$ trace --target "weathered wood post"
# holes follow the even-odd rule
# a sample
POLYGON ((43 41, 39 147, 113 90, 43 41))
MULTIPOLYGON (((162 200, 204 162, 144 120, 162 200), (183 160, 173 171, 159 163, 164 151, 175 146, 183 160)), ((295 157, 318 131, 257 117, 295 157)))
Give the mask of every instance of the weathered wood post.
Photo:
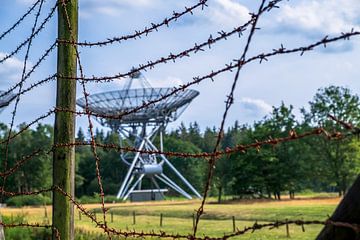
MULTIPOLYGON (((57 86, 56 107, 62 109, 75 110, 76 92, 76 81, 68 79, 64 77, 76 77, 77 71, 77 65, 76 50, 74 46, 70 44, 61 43, 58 45, 57 62, 57 86)), ((58 188, 74 197, 75 154, 75 147, 69 147, 55 148, 53 154, 53 185, 58 188)), ((70 240, 74 239, 74 208, 68 198, 55 189, 53 192, 53 226, 58 230, 62 240, 70 240)), ((58 0, 58 39, 72 41, 77 41, 78 23, 78 0, 58 0), (62 3, 66 3, 66 13, 62 3)), ((55 116, 54 135, 54 144, 71 143, 75 141, 75 114, 70 112, 56 112, 55 116)), ((53 239, 57 238, 53 232, 53 239)))
POLYGON ((290 238, 290 233, 289 228, 288 219, 284 220, 286 221, 286 237, 289 238, 290 238))
MULTIPOLYGON (((4 229, 2 225, 0 225, 0 240, 5 240, 5 238, 4 229)), ((0 222, 2 222, 2 217, 0 213, 0 222)), ((0 207, 1 209, 2 205, 0 202, 0 207)))
POLYGON ((235 216, 232 216, 233 232, 237 231, 236 230, 236 223, 235 216))

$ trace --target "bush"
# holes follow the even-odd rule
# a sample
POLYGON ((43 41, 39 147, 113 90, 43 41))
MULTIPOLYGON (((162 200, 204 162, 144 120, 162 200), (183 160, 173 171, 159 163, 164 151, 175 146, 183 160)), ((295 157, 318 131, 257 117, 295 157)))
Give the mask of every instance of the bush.
MULTIPOLYGON (((15 227, 13 228, 4 228, 5 238, 7 240, 50 240, 51 238, 51 230, 49 229, 25 227, 15 227)), ((10 217, 4 216, 2 221, 8 224, 14 224, 26 222, 26 215, 22 214, 23 215, 18 215, 10 217)))
POLYGON ((48 205, 52 203, 52 202, 51 198, 45 196, 39 195, 25 195, 21 196, 17 196, 7 199, 6 204, 9 206, 21 207, 24 206, 37 206, 48 205))

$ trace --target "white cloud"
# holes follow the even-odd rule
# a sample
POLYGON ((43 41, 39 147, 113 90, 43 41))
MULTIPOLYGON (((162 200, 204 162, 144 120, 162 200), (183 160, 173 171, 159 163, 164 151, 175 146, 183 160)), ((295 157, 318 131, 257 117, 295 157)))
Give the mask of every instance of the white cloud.
POLYGON ((247 115, 255 117, 263 117, 268 114, 272 111, 272 106, 264 101, 265 100, 260 99, 246 98, 242 98, 240 101, 241 106, 244 110, 247 115))
MULTIPOLYGON (((4 87, 2 86, 8 87, 13 84, 13 82, 20 79, 23 66, 23 61, 20 60, 14 57, 7 59, 4 63, 0 64, 0 86, 4 87)), ((7 54, 2 52, 0 52, 0 59, 4 58, 7 54)))
POLYGON ((17 3, 28 5, 32 4, 36 1, 32 0, 16 0, 17 3))
POLYGON ((304 31, 308 32, 325 34, 329 33, 332 34, 351 30, 351 28, 359 28, 360 18, 358 14, 360 7, 359 0, 301 0, 298 4, 294 5, 292 3, 288 3, 282 7, 277 18, 277 24, 279 28, 295 30, 296 31, 304 31))
MULTIPOLYGON (((168 88, 177 87, 183 84, 184 83, 181 79, 176 77, 168 76, 169 77, 158 79, 157 77, 156 79, 150 78, 146 78, 146 80, 152 87, 157 88, 165 88, 170 87, 168 88)), ((138 79, 134 79, 132 83, 131 88, 141 88, 143 87, 142 83, 138 79)), ((122 88, 128 83, 129 79, 123 80, 125 81, 120 81, 116 82, 116 86, 122 88)))
POLYGON ((235 27, 243 23, 249 19, 250 17, 248 8, 239 3, 234 0, 215 0, 213 6, 211 3, 209 7, 210 9, 210 14, 209 19, 216 24, 223 26, 231 27, 235 27))
POLYGON ((80 17, 89 17, 94 16, 97 14, 101 14, 109 16, 117 16, 121 14, 121 12, 131 7, 138 8, 146 8, 155 6, 159 0, 88 0, 80 2, 80 17))

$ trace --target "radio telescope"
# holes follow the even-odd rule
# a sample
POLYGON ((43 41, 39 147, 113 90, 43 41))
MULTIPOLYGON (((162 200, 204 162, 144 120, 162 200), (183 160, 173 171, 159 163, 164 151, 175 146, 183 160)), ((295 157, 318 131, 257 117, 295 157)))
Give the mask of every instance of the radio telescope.
POLYGON ((6 94, 3 96, 2 95, 6 92, 3 91, 0 91, 0 96, 1 96, 3 97, 0 97, 0 114, 5 108, 6 107, 7 107, 13 99, 14 98, 14 94, 10 93, 6 94))
MULTIPOLYGON (((164 154, 154 154, 149 152, 163 152, 163 136, 166 126, 170 122, 175 121, 187 107, 193 99, 199 95, 198 91, 187 89, 141 109, 135 109, 147 102, 158 99, 172 91, 172 88, 153 88, 143 75, 139 71, 130 77, 122 90, 93 94, 88 97, 88 104, 89 110, 100 115, 113 116, 117 116, 124 114, 120 119, 102 118, 96 118, 102 125, 110 128, 119 134, 121 147, 132 147, 144 152, 137 152, 121 151, 120 158, 129 168, 116 197, 125 200, 129 198, 133 201, 160 200, 164 198, 164 194, 168 190, 159 186, 165 186, 177 192, 188 199, 192 199, 192 195, 201 198, 201 195, 197 191, 173 165, 164 154), (175 180, 169 178, 163 170, 165 165, 175 174, 178 183, 180 180, 186 188, 193 194, 190 194, 177 184, 175 180), (158 146, 153 142, 157 137, 158 146), (131 87, 136 84, 141 87, 131 87)), ((80 107, 85 108, 85 98, 77 99, 77 103, 80 107)))

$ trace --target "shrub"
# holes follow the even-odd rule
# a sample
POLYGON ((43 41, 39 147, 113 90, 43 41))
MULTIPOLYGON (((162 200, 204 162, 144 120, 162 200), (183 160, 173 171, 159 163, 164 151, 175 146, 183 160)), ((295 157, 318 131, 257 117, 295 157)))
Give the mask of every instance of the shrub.
POLYGON ((51 198, 45 196, 39 195, 25 195, 21 196, 17 196, 7 199, 6 204, 9 206, 21 207, 24 206, 39 206, 51 204, 51 198))

